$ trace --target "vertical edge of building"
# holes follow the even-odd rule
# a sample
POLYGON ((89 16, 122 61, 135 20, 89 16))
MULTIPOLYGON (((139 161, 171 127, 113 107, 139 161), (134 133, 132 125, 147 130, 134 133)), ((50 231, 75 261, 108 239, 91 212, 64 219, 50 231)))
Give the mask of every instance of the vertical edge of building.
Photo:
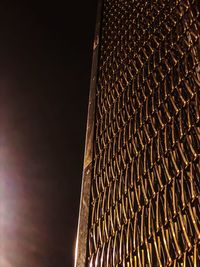
POLYGON ((98 65, 99 51, 99 44, 101 24, 101 18, 102 12, 103 0, 98 0, 97 12, 96 25, 93 46, 93 51, 92 64, 90 84, 90 89, 88 106, 88 110, 86 132, 85 149, 84 156, 84 160, 82 180, 81 193, 79 213, 78 227, 77 234, 75 256, 75 262, 74 267, 85 267, 87 262, 87 244, 88 230, 89 210, 90 192, 91 188, 92 170, 93 150, 93 146, 95 115, 95 106, 97 78, 98 65))

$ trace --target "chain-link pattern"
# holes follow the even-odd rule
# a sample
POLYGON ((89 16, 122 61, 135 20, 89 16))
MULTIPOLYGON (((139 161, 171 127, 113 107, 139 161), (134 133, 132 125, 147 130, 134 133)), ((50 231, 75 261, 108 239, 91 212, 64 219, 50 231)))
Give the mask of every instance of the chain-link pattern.
POLYGON ((141 0, 105 0, 102 17, 102 26, 96 97, 95 137, 94 146, 93 175, 91 189, 90 217, 88 239, 88 266, 95 266, 192 266, 200 266, 199 246, 200 242, 200 164, 199 160, 200 146, 200 132, 199 89, 200 85, 199 46, 199 37, 200 25, 199 20, 198 1, 192 0, 157 0, 153 1, 141 0))

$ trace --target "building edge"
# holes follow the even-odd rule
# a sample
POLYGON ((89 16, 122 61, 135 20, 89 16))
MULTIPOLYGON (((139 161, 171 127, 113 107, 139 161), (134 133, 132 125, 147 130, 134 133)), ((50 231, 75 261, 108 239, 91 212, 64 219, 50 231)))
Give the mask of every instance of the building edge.
POLYGON ((85 145, 83 169, 81 191, 79 214, 78 225, 76 242, 74 267, 86 267, 87 261, 87 241, 88 233, 89 211, 90 191, 91 187, 92 171, 93 149, 94 130, 95 112, 96 96, 97 74, 99 54, 99 44, 101 25, 101 17, 103 4, 103 0, 98 0, 95 33, 94 37, 93 48, 92 66, 91 70, 90 87, 88 109, 85 145))

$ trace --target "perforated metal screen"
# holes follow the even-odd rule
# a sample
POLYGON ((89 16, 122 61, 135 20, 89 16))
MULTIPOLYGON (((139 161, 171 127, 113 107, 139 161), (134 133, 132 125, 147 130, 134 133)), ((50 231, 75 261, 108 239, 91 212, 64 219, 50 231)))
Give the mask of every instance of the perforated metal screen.
POLYGON ((198 0, 159 0, 155 1, 133 0, 105 0, 103 4, 98 67, 97 72, 95 121, 91 183, 90 209, 87 243, 87 266, 192 266, 200 266, 199 244, 200 240, 200 164, 199 160, 200 146, 200 130, 199 126, 200 118, 199 108, 200 66, 199 34, 200 28, 198 4, 198 0))

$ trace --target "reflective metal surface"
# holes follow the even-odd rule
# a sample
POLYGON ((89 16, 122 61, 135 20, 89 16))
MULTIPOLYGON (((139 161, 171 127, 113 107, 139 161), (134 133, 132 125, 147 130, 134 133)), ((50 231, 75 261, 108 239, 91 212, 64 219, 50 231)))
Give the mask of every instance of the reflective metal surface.
POLYGON ((200 150, 199 105, 200 70, 199 61, 199 12, 196 0, 177 1, 133 1, 105 0, 103 8, 96 100, 93 164, 91 187, 91 193, 88 241, 88 266, 200 266, 199 244, 200 236, 200 169, 199 154, 200 150))

